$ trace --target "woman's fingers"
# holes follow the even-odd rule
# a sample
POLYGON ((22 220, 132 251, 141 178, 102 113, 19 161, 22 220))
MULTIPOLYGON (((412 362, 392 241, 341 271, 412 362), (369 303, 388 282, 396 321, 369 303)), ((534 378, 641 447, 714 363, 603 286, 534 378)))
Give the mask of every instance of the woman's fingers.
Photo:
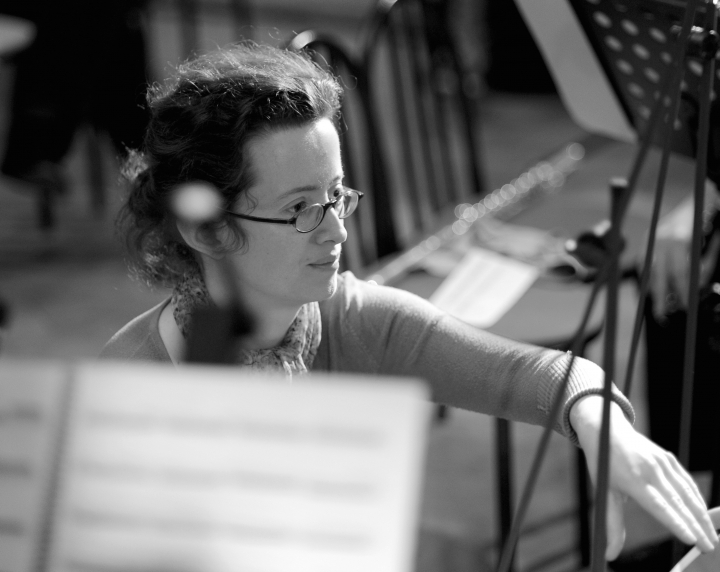
MULTIPOLYGON (((712 551, 719 541, 710 521, 705 503, 690 476, 672 455, 632 428, 619 407, 613 406, 611 410, 610 467, 609 492, 631 497, 682 541, 691 544, 697 544, 701 551, 712 551)), ((599 439, 602 399, 597 396, 588 396, 576 404, 571 412, 571 420, 587 458, 591 476, 596 484, 599 439)), ((617 548, 618 536, 614 530, 621 530, 622 526, 616 515, 608 521, 608 553, 613 555, 617 548)), ((618 511, 623 507, 615 503, 618 511)))
POLYGON ((653 485, 647 484, 644 488, 643 492, 634 497, 638 504, 653 516, 683 542, 690 545, 698 544, 699 540, 694 532, 691 527, 676 509, 666 498, 660 490, 653 485))
POLYGON ((717 544, 718 540, 715 528, 708 514, 705 503, 697 486, 690 476, 684 469, 677 460, 673 454, 665 453, 661 462, 665 464, 664 472, 668 482, 668 486, 679 495, 684 505, 691 513, 694 521, 698 523, 704 536, 711 541, 713 547, 717 544))
POLYGON ((645 450, 642 456, 635 460, 635 465, 629 473, 631 477, 628 482, 622 477, 618 480, 628 483, 628 493, 644 508, 684 542, 697 545, 702 551, 712 551, 717 543, 717 536, 707 514, 706 506, 695 485, 690 483, 692 479, 676 460, 669 454, 642 436, 637 435, 636 449, 645 450))
POLYGON ((658 489, 660 493, 674 512, 679 516, 690 530, 692 534, 695 538, 695 542, 701 550, 711 551, 715 548, 711 538, 703 528, 702 517, 698 517, 691 509, 694 503, 688 499, 685 492, 682 487, 678 491, 678 487, 672 485, 666 475, 660 474, 658 480, 658 489))

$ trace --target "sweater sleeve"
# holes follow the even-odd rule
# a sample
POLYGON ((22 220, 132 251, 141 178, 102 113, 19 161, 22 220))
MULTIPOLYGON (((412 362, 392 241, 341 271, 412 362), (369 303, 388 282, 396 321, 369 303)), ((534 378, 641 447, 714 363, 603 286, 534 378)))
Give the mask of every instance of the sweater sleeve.
MULTIPOLYGON (((552 408, 553 399, 561 385, 570 360, 569 354, 509 340, 471 326, 444 313, 425 300, 402 290, 369 284, 345 272, 335 296, 320 306, 323 317, 323 341, 318 355, 316 369, 376 374, 413 376, 426 380, 430 385, 434 401, 452 406, 537 425, 545 425, 552 408)), ((588 360, 575 357, 563 399, 561 414, 553 423, 554 429, 577 443, 577 439, 569 421, 569 412, 575 402, 585 395, 601 393, 604 376, 601 368, 588 360)), ((633 410, 628 400, 614 387, 613 397, 630 420, 634 420, 633 410)))

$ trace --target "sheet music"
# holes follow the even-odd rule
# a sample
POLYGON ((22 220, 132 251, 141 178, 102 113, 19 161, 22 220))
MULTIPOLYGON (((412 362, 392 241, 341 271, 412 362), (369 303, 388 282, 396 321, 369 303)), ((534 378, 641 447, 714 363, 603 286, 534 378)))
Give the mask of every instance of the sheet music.
POLYGON ((539 268, 484 249, 472 247, 465 256, 430 298, 437 307, 468 323, 481 328, 490 327, 498 321, 532 285, 539 275, 539 268))
POLYGON ((592 133, 597 133, 624 141, 633 142, 637 140, 636 134, 623 109, 568 0, 514 0, 543 55, 567 110, 577 124, 592 133))
POLYGON ((0 370, 0 569, 4 572, 35 572, 42 549, 43 529, 48 514, 51 480, 63 398, 68 369, 55 364, 32 365, 3 361, 0 370))
POLYGON ((55 572, 133 571, 232 572, 342 571, 411 572, 425 432, 429 411, 426 388, 418 382, 341 380, 334 378, 300 378, 292 383, 267 377, 251 377, 232 368, 125 366, 87 366, 79 370, 49 569, 55 572))

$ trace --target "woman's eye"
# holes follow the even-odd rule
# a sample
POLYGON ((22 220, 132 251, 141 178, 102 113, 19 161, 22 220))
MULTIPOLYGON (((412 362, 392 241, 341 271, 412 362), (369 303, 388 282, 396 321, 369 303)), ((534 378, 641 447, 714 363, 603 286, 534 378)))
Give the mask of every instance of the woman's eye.
POLYGON ((307 202, 303 201, 300 202, 296 203, 287 208, 289 209, 288 210, 295 214, 297 214, 308 206, 307 202))

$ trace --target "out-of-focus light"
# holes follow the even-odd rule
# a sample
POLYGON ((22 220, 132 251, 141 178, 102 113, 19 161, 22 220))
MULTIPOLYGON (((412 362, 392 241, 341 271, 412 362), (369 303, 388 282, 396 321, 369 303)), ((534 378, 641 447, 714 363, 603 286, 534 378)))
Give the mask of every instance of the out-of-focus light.
POLYGON ((458 218, 462 218, 468 208, 472 207, 473 206, 468 203, 464 203, 457 205, 454 210, 455 217, 458 218))
POLYGON ((428 250, 436 250, 440 247, 441 243, 440 239, 434 236, 432 236, 425 240, 425 245, 428 250))
POLYGON ((468 221, 472 222, 478 219, 479 215, 478 211, 474 206, 470 206, 466 210, 463 218, 468 221))
POLYGON ((466 233, 470 225, 465 221, 459 220, 452 224, 452 230, 454 234, 459 235, 466 233))
POLYGON ((574 160, 580 160, 584 157, 585 153, 585 148, 581 144, 577 143, 571 143, 567 148, 567 153, 570 158, 574 160))
POLYGON ((514 186, 509 184, 505 184, 500 190, 500 195, 506 200, 510 200, 516 196, 517 192, 514 186))
POLYGON ((208 183, 204 182, 192 182, 180 186, 174 191, 171 201, 172 210, 178 218, 188 221, 198 223, 209 222, 217 218, 222 209, 222 200, 220 195, 216 189, 208 183))
POLYGON ((484 207, 488 210, 493 210, 496 206, 495 197, 492 195, 488 195, 483 201, 484 207))
POLYGON ((564 184, 565 180, 565 176, 560 172, 555 172, 551 178, 549 182, 549 184, 555 187, 560 187, 564 184))

